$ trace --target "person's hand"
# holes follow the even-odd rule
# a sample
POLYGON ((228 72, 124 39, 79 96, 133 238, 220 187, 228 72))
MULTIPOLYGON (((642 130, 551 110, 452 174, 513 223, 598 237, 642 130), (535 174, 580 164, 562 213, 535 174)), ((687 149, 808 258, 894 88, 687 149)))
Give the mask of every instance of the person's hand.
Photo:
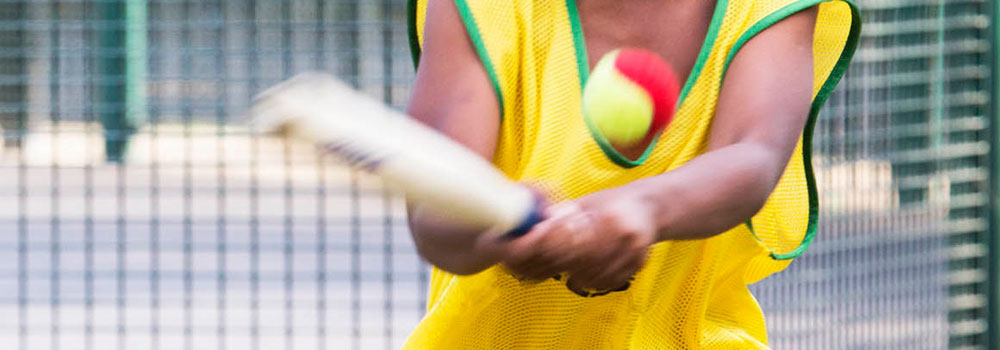
POLYGON ((567 286, 579 295, 590 296, 627 287, 632 276, 643 266, 649 246, 656 242, 657 237, 652 210, 637 196, 622 188, 599 192, 573 201, 556 204, 548 208, 546 220, 538 224, 525 236, 513 241, 506 247, 503 262, 512 273, 524 279, 533 280, 542 280, 566 272, 569 276, 567 286))

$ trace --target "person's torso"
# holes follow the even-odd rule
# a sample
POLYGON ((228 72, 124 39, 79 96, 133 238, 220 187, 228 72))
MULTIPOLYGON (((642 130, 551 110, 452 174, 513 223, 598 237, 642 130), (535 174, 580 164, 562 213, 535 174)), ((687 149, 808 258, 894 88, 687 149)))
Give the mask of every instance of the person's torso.
MULTIPOLYGON (((555 279, 535 284, 521 283, 497 266, 472 276, 456 276, 437 270, 433 274, 428 314, 409 340, 406 348, 493 349, 592 349, 765 348, 766 338, 762 313, 745 286, 782 269, 807 246, 815 226, 815 196, 807 148, 815 113, 843 72, 857 34, 856 13, 846 2, 813 0, 773 0, 669 1, 634 10, 678 12, 636 17, 639 29, 619 22, 640 12, 612 13, 596 1, 583 1, 579 10, 573 0, 455 0, 465 25, 497 92, 502 122, 494 164, 512 179, 539 184, 560 200, 566 200, 670 171, 704 152, 724 73, 733 54, 747 40, 777 20, 822 2, 815 40, 816 104, 809 124, 783 178, 765 206, 752 221, 707 240, 657 243, 629 289, 593 298, 578 297, 555 279), (581 93, 592 63, 617 46, 639 46, 658 52, 686 78, 675 118, 658 139, 634 155, 622 155, 588 127, 580 110, 581 93)), ((412 40, 419 44, 425 6, 422 0, 413 3, 412 40)))

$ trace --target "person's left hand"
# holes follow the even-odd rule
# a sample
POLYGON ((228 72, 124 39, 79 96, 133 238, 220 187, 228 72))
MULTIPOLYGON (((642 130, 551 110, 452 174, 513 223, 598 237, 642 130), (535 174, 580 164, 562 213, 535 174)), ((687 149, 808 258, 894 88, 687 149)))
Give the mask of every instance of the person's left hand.
POLYGON ((644 264, 648 248, 657 241, 657 232, 654 222, 652 208, 642 201, 640 196, 621 187, 596 193, 575 200, 556 204, 548 208, 546 220, 538 224, 528 234, 514 241, 508 246, 503 262, 512 273, 528 280, 541 280, 566 272, 569 276, 567 286, 577 294, 587 296, 602 294, 627 287, 632 277, 644 264))

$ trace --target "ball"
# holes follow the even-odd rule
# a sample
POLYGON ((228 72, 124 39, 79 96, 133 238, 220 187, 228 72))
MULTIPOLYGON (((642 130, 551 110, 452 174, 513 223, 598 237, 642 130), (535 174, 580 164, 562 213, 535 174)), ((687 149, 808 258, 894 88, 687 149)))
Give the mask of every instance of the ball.
POLYGON ((585 86, 582 98, 582 108, 583 114, 592 129, 596 129, 615 148, 627 148, 651 141, 667 126, 673 117, 680 89, 678 79, 672 68, 658 55, 645 49, 626 48, 613 51, 603 56, 591 73, 585 86))

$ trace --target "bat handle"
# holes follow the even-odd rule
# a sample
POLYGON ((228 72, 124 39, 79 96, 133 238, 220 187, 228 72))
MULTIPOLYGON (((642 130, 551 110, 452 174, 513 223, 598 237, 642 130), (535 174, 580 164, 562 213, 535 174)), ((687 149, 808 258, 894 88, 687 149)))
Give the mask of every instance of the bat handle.
POLYGON ((530 211, 518 225, 503 236, 506 239, 512 240, 520 237, 526 234, 538 223, 545 219, 543 212, 545 206, 544 201, 540 196, 535 196, 534 202, 530 211))

